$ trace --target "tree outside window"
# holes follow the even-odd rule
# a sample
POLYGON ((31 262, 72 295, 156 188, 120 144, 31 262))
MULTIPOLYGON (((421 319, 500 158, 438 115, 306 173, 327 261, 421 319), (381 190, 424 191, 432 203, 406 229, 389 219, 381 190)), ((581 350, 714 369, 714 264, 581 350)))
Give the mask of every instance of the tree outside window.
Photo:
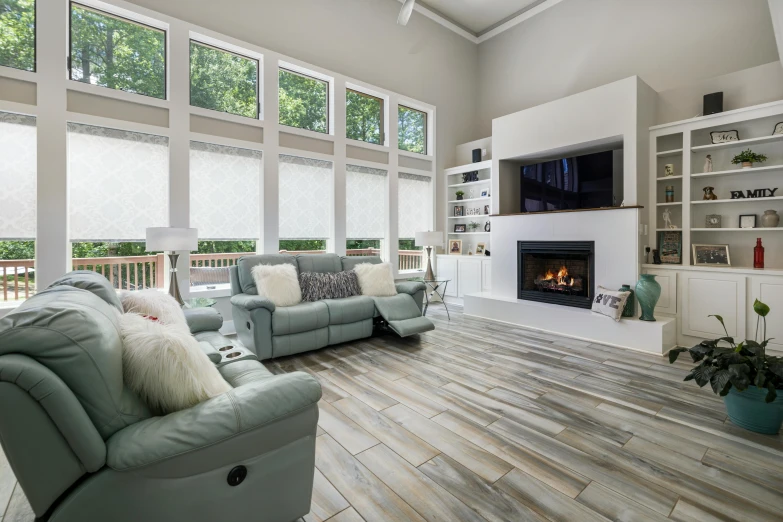
POLYGON ((258 118, 258 77, 259 61, 192 41, 190 45, 190 105, 252 118, 258 118))
POLYGON ((346 138, 381 145, 383 144, 383 100, 372 96, 348 89, 346 93, 346 138))
POLYGON ((279 124, 324 133, 329 133, 328 116, 328 82, 303 75, 283 69, 279 69, 279 124))
POLYGON ((398 127, 399 149, 402 150, 422 154, 427 154, 427 149, 426 137, 427 133, 427 113, 400 105, 398 109, 398 127))
POLYGON ((166 95, 166 35, 164 31, 146 26, 99 11, 76 4, 71 4, 71 19, 70 78, 77 81, 157 98, 164 99, 166 95))
POLYGON ((29 71, 35 71, 36 49, 36 38, 35 27, 36 21, 34 0, 0 0, 0 66, 4 66, 29 71))

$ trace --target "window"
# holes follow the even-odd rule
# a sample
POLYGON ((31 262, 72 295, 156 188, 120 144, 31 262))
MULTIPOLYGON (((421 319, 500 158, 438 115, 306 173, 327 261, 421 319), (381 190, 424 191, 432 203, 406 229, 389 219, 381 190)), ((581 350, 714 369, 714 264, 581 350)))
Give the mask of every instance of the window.
POLYGON ((36 15, 35 11, 36 5, 34 0, 1 0, 0 5, 0 66, 4 66, 34 72, 36 63, 36 15))
POLYGON ((34 117, 4 112, 0 112, 0 188, 0 268, 0 302, 24 300, 35 292, 35 272, 34 265, 35 255, 37 184, 37 142, 36 121, 34 117))
POLYGON ((384 145, 384 118, 384 103, 382 99, 349 89, 346 90, 346 138, 380 145, 384 145))
POLYGON ((398 186, 399 260, 399 270, 422 270, 421 247, 415 247, 415 232, 432 230, 432 177, 400 173, 398 186))
POLYGON ((69 70, 72 80, 162 99, 166 98, 166 36, 165 31, 147 26, 77 4, 71 3, 70 48, 69 70))
POLYGON ((398 146, 400 150, 423 154, 427 154, 427 113, 400 105, 398 109, 398 136, 399 142, 398 146))
POLYGON ((163 286, 163 256, 147 253, 145 249, 146 227, 167 226, 169 222, 169 171, 168 138, 152 135, 72 123, 68 123, 68 159, 69 233, 72 244, 73 268, 92 270, 102 273, 118 288, 133 289, 163 286), (91 260, 96 257, 110 259, 91 260))
POLYGON ((280 68, 279 73, 279 124, 324 133, 329 133, 328 107, 329 103, 328 97, 329 85, 327 81, 321 80, 280 68))
POLYGON ((326 240, 331 237, 333 179, 333 164, 327 161, 284 155, 279 155, 279 228, 280 250, 317 252, 327 250, 326 240))
POLYGON ((387 195, 387 187, 388 183, 386 171, 372 168, 350 165, 346 166, 346 221, 347 255, 381 255, 381 241, 386 237, 387 195))
POLYGON ((258 119, 259 112, 258 81, 259 61, 248 58, 196 42, 190 41, 190 105, 258 119))
POLYGON ((261 188, 263 166, 262 153, 258 151, 198 142, 190 142, 190 226, 199 230, 199 253, 191 255, 190 286, 211 286, 229 283, 228 266, 233 265, 239 257, 256 251, 256 241, 260 238, 261 188))

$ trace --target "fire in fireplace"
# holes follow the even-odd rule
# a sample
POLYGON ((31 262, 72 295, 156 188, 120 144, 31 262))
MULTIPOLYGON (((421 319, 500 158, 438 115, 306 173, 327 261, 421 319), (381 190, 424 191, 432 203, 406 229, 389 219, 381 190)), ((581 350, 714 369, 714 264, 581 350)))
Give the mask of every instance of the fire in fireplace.
POLYGON ((523 299, 579 307, 590 308, 594 289, 594 242, 528 242, 520 241, 518 252, 518 298, 523 299))

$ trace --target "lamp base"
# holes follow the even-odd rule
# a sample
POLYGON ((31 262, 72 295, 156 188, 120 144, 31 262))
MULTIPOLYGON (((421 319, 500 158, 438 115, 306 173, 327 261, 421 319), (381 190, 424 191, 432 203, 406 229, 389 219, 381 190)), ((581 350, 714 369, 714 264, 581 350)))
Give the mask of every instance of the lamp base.
POLYGON ((432 268, 431 263, 431 256, 432 246, 426 247, 428 259, 427 262, 427 267, 426 272, 423 278, 428 281, 433 281, 435 278, 432 268))
POLYGON ((184 306, 184 302, 181 296, 178 284, 177 273, 177 263, 179 254, 175 253, 168 254, 170 262, 170 277, 169 294, 178 302, 180 306, 184 306))

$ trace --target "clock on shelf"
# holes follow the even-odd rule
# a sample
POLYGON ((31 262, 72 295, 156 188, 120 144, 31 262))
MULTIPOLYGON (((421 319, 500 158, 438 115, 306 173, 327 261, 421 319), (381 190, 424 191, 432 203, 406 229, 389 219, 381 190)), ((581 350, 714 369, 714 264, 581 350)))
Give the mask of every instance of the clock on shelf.
POLYGON ((722 219, 721 215, 706 215, 706 228, 721 228, 721 223, 722 219))

